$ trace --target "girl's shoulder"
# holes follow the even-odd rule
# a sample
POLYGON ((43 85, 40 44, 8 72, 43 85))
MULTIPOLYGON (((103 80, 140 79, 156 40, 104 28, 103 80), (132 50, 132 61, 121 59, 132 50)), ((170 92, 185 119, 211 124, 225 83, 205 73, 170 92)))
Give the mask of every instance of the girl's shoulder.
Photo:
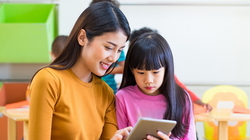
POLYGON ((119 96, 117 97, 122 96, 128 96, 135 93, 136 91, 136 85, 130 85, 132 86, 128 86, 118 90, 116 93, 116 96, 119 96))
POLYGON ((132 86, 127 86, 118 90, 118 92, 121 92, 134 90, 135 85, 130 85, 132 86))

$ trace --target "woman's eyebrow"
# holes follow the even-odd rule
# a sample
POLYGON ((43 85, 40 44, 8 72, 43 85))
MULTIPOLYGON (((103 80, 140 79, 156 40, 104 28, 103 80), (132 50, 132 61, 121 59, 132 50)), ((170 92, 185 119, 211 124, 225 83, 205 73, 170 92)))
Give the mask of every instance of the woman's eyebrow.
POLYGON ((117 44, 113 43, 114 42, 107 41, 107 43, 108 43, 116 47, 117 47, 117 44))
MULTIPOLYGON (((108 41, 106 42, 116 47, 118 46, 118 45, 112 42, 108 41)), ((122 48, 126 47, 125 46, 125 45, 121 47, 122 48)))

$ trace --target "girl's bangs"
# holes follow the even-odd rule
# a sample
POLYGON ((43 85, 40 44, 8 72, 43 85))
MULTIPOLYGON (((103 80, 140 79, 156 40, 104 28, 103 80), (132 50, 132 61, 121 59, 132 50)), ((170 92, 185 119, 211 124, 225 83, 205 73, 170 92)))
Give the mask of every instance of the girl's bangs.
POLYGON ((148 52, 143 52, 144 51, 142 50, 141 50, 142 52, 138 52, 135 56, 135 54, 131 56, 133 56, 135 57, 131 59, 130 66, 131 69, 148 70, 155 70, 159 69, 165 66, 162 63, 164 59, 160 57, 162 56, 162 55, 158 53, 157 54, 157 50, 145 50, 146 51, 150 51, 148 52))

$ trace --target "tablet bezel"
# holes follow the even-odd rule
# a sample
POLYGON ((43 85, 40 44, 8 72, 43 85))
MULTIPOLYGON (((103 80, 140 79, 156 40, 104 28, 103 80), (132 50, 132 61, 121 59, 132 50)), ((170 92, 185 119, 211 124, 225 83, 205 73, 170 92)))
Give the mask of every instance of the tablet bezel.
POLYGON ((158 138, 157 131, 160 131, 166 134, 169 134, 176 124, 177 122, 173 120, 155 119, 142 117, 142 118, 139 119, 131 131, 126 140, 143 140, 141 139, 146 138, 147 135, 151 135, 158 138))

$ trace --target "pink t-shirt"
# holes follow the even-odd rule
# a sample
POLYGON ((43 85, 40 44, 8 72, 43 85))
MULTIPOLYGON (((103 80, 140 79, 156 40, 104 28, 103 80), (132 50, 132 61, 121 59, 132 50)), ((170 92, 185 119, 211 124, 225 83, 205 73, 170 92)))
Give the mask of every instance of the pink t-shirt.
MULTIPOLYGON (((116 113, 118 125, 118 128, 121 129, 130 126, 134 126, 139 118, 142 117, 154 118, 158 119, 162 119, 166 110, 167 106, 166 100, 164 96, 161 94, 154 96, 147 95, 141 92, 138 87, 137 85, 133 86, 129 86, 124 88, 120 90, 116 93, 116 113)), ((188 133, 184 139, 182 140, 196 140, 195 124, 194 123, 193 113, 190 113, 190 125, 188 133)), ((192 109, 192 107, 189 108, 192 109)))

